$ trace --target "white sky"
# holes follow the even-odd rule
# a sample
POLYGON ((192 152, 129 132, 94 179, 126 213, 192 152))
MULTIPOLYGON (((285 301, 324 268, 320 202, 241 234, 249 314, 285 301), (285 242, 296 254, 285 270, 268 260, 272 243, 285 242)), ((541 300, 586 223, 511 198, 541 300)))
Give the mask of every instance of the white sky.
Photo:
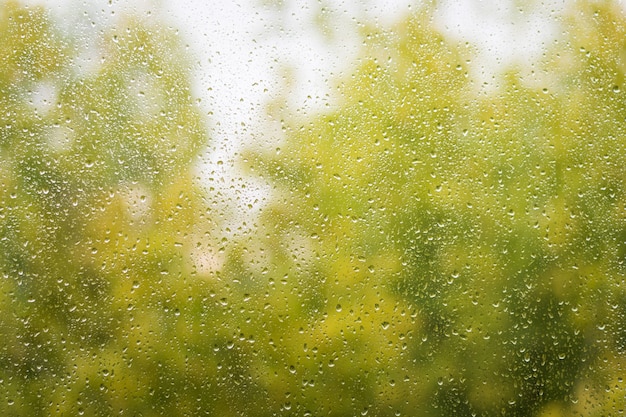
MULTIPOLYGON (((417 8, 419 2, 408 0, 355 0, 333 1, 310 0, 284 1, 288 7, 263 6, 264 0, 242 0, 235 2, 190 0, 183 2, 163 2, 165 14, 172 16, 175 25, 182 28, 199 62, 197 90, 212 113, 211 136, 215 145, 208 159, 208 170, 224 178, 224 189, 234 185, 237 190, 244 181, 248 191, 233 199, 237 212, 250 213, 249 204, 260 208, 263 196, 268 195, 267 187, 251 178, 240 180, 240 173, 232 168, 238 150, 252 143, 273 149, 280 144, 279 122, 269 120, 264 104, 270 99, 288 100, 290 109, 300 114, 318 110, 327 102, 333 78, 340 76, 358 54, 361 40, 358 34, 359 23, 370 22, 386 27, 417 8), (318 24, 322 7, 326 8, 327 24, 325 33, 320 32, 318 24), (295 79, 286 84, 282 78, 288 68, 292 69, 288 74, 295 79)), ((459 39, 479 46, 483 52, 476 60, 476 77, 488 80, 498 67, 516 60, 534 59, 553 35, 552 10, 558 10, 558 2, 546 2, 538 8, 542 13, 529 14, 512 6, 513 2, 496 2, 475 0, 455 1, 444 2, 437 20, 441 28, 459 39)), ((265 4, 279 2, 266 0, 265 4)))
MULTIPOLYGON (((183 37, 189 44, 198 67, 194 68, 196 92, 220 126, 212 125, 214 139, 228 148, 238 148, 265 118, 264 104, 268 99, 288 96, 293 107, 305 112, 321 107, 327 99, 330 79, 339 75, 357 53, 360 40, 357 35, 358 23, 375 22, 385 27, 416 8, 422 2, 414 0, 145 0, 136 1, 102 0, 31 0, 28 3, 44 3, 55 13, 75 22, 87 18, 104 20, 127 11, 144 14, 149 11, 180 29, 183 37), (326 38, 315 24, 321 16, 326 16, 326 38), (282 78, 286 73, 295 78, 286 88, 282 78), (323 7, 327 13, 320 13, 323 7)), ((466 40, 482 48, 476 76, 488 79, 495 67, 516 60, 526 60, 538 54, 546 41, 553 37, 553 20, 564 1, 550 0, 541 2, 466 0, 440 1, 439 26, 460 40, 466 40), (532 7, 515 7, 525 3, 533 4, 539 13, 529 13, 532 7)))
MULTIPOLYGON (((222 177, 225 190, 245 180, 248 192, 235 198, 237 205, 246 206, 267 193, 262 184, 255 185, 249 179, 240 180, 241 174, 232 168, 238 151, 247 144, 258 143, 273 147, 281 140, 277 123, 270 121, 264 105, 271 99, 289 100, 290 108, 304 113, 320 109, 327 101, 332 79, 339 76, 357 54, 360 40, 357 34, 359 23, 374 22, 385 27, 416 8, 420 2, 408 0, 178 0, 146 0, 127 2, 116 0, 30 0, 29 3, 43 3, 70 24, 90 29, 87 20, 106 20, 128 11, 144 15, 150 11, 180 30, 194 57, 195 92, 202 101, 203 111, 211 114, 208 128, 212 143, 205 159, 205 169, 222 177), (316 23, 321 19, 326 22, 324 34, 316 23), (286 75, 292 78, 288 84, 282 77, 286 75)), ((548 0, 536 5, 540 13, 530 13, 514 6, 515 0, 496 2, 480 0, 442 1, 438 21, 441 28, 459 39, 477 45, 484 52, 476 58, 475 76, 488 80, 498 66, 517 60, 527 60, 537 56, 553 35, 553 22, 562 2, 548 0)))
MULTIPOLYGON (((360 40, 357 35, 358 23, 375 22, 385 27, 416 8, 419 2, 408 0, 364 0, 328 1, 310 0, 284 1, 289 7, 263 6, 262 3, 275 3, 279 0, 242 0, 235 2, 189 0, 182 2, 162 2, 166 14, 173 17, 173 23, 182 29, 199 61, 197 89, 220 122, 220 128, 213 132, 228 143, 245 141, 257 123, 266 119, 263 103, 269 98, 289 97, 292 108, 304 112, 321 108, 326 101, 332 78, 339 76, 357 54, 360 40), (321 33, 316 23, 322 7, 326 8, 328 17, 327 36, 321 33), (293 70, 287 73, 295 78, 287 87, 281 79, 288 67, 293 70)), ((527 60, 539 54, 545 42, 553 36, 549 10, 558 10, 558 2, 551 1, 539 8, 545 13, 527 14, 512 7, 512 2, 495 2, 475 0, 442 2, 439 24, 452 35, 480 46, 484 52, 477 67, 480 75, 488 79, 497 66, 516 60, 527 60), (509 6, 494 6, 494 2, 509 6)))

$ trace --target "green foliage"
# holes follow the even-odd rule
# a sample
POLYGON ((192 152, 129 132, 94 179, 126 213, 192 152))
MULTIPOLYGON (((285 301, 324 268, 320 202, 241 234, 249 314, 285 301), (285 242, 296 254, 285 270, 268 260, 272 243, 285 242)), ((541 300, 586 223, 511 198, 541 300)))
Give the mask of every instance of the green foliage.
MULTIPOLYGON (((3 400, 0 409, 11 415, 65 415, 69 414, 110 415, 123 410, 134 415, 152 410, 155 415, 177 407, 169 401, 145 403, 150 391, 162 386, 160 368, 179 361, 184 354, 175 343, 157 346, 156 340, 175 339, 180 335, 173 317, 182 302, 175 298, 191 296, 198 285, 181 288, 173 282, 193 273, 193 266, 187 257, 195 228, 209 223, 199 215, 200 190, 193 182, 193 166, 201 146, 206 142, 201 119, 191 99, 188 73, 174 34, 162 27, 131 19, 119 24, 125 30, 108 32, 97 47, 99 63, 83 71, 78 65, 83 51, 66 40, 41 8, 24 8, 13 2, 3 3, 0 15, 0 65, 1 163, 0 211, 1 333, 5 342, 0 353, 3 400)), ((177 363, 175 374, 182 371, 177 363)))
POLYGON ((349 363, 343 370, 325 370, 323 377, 336 393, 329 409, 302 394, 299 412, 340 415, 368 408, 377 416, 399 412, 404 415, 605 415, 624 408, 624 388, 619 379, 624 362, 623 351, 624 303, 624 192, 623 83, 626 66, 622 58, 625 19, 617 6, 585 2, 572 8, 565 20, 567 38, 561 39, 541 68, 542 79, 525 79, 521 72, 504 73, 496 90, 478 95, 467 73, 472 51, 456 47, 430 26, 428 13, 419 13, 396 26, 389 35, 372 32, 358 67, 340 86, 338 109, 303 122, 300 129, 291 129, 279 156, 249 156, 255 170, 265 172, 286 190, 285 197, 266 212, 265 222, 288 253, 296 234, 312 255, 310 264, 292 282, 311 282, 324 301, 308 324, 334 340, 339 334, 343 344, 329 346, 321 352, 349 363), (359 397, 355 379, 372 390, 359 397), (365 317, 375 325, 354 327, 365 317), (345 411, 335 405, 351 400, 345 411))

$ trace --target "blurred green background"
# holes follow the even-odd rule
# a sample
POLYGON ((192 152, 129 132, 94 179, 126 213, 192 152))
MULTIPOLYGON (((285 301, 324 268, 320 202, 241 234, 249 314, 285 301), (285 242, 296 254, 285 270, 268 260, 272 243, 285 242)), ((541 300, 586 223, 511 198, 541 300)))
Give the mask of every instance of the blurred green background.
POLYGON ((501 71, 494 86, 483 88, 472 81, 471 64, 477 55, 472 46, 448 38, 431 23, 437 5, 421 7, 385 31, 375 24, 362 26, 363 47, 351 71, 334 80, 338 97, 327 111, 305 114, 288 109, 282 96, 267 104, 267 114, 281 122, 285 139, 279 149, 250 143, 233 169, 272 184, 272 194, 259 214, 239 213, 248 226, 231 231, 223 194, 197 172, 211 135, 191 90, 193 66, 174 29, 153 19, 124 16, 117 26, 98 33, 87 61, 81 53, 82 41, 67 34, 45 9, 5 0, 0 6, 0 410, 6 416, 90 415, 341 416, 603 416, 624 414, 626 405, 626 91, 626 16, 617 2, 567 2, 555 42, 547 46, 541 60, 501 71))

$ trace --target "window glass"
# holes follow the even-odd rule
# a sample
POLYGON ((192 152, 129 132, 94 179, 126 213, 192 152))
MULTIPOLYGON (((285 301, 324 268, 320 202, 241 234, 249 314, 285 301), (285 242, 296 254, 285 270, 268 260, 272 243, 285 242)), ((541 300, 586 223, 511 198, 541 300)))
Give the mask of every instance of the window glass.
POLYGON ((238 3, 146 1, 135 4, 0 0, 0 339, 0 411, 11 416, 65 415, 384 416, 601 416, 622 414, 626 406, 626 105, 626 9, 618 2, 485 2, 293 1, 250 0, 238 3))

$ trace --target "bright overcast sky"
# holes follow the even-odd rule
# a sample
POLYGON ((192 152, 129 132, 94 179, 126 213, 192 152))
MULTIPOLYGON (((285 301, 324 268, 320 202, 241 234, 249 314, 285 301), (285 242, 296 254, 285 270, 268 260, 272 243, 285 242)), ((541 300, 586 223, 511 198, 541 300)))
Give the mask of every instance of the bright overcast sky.
MULTIPOLYGON (((274 146, 280 139, 276 123, 269 121, 264 105, 271 99, 288 97, 291 109, 304 113, 320 109, 328 100, 327 95, 334 77, 339 77, 356 55, 361 40, 356 36, 359 24, 367 22, 386 27, 417 8, 420 2, 408 0, 242 0, 236 1, 208 0, 149 0, 126 2, 111 0, 92 1, 62 0, 28 0, 33 4, 43 3, 81 33, 89 30, 89 20, 105 21, 128 12, 146 15, 150 12, 180 30, 184 41, 188 43, 196 65, 193 69, 195 93, 202 101, 202 109, 210 115, 208 128, 212 143, 205 160, 207 169, 220 170, 226 187, 240 176, 231 163, 243 145, 253 143, 274 146), (281 77, 288 75, 293 81, 287 85, 281 77), (320 31, 319 20, 326 22, 325 31, 320 31), (219 160, 224 160, 224 164, 214 164, 219 160)), ((476 77, 488 79, 496 67, 516 59, 527 60, 536 55, 553 36, 553 22, 559 9, 557 1, 546 1, 537 6, 538 12, 531 14, 514 6, 515 1, 494 2, 477 0, 453 1, 442 1, 437 23, 441 28, 459 39, 479 46, 484 53, 477 56, 476 77)), ((257 187, 258 191, 239 198, 238 204, 247 204, 265 191, 257 187)), ((255 189, 253 184, 246 183, 247 190, 255 189)))
MULTIPOLYGON (((236 143, 251 131, 242 132, 242 123, 251 128, 263 118, 263 102, 287 92, 292 103, 304 111, 321 107, 329 87, 328 81, 341 72, 355 55, 360 41, 355 35, 359 23, 376 22, 384 27, 417 8, 420 2, 408 0, 245 0, 233 1, 211 0, 147 0, 128 2, 111 0, 91 1, 63 0, 30 0, 29 3, 45 3, 55 13, 76 19, 86 15, 100 19, 130 11, 141 14, 151 11, 180 29, 184 38, 189 44, 198 67, 194 68, 196 92, 221 125, 213 134, 236 143), (288 67, 295 81, 286 92, 281 78, 288 67), (315 22, 326 17, 326 34, 322 34, 315 22)), ((492 2, 477 0, 443 1, 438 23, 442 28, 459 38, 481 46, 484 51, 482 70, 487 77, 493 66, 516 59, 527 59, 538 52, 551 34, 552 20, 560 2, 548 1, 536 7, 542 12, 531 14, 514 6, 514 1, 492 2)))
MULTIPOLYGON (((264 118, 264 103, 270 98, 289 96, 292 105, 304 112, 322 107, 332 78, 338 76, 356 54, 360 40, 355 35, 359 23, 375 22, 385 27, 416 8, 421 2, 406 0, 242 0, 236 1, 208 0, 147 0, 128 2, 109 0, 92 1, 62 0, 30 0, 29 3, 44 3, 56 14, 72 21, 87 17, 101 20, 130 11, 141 15, 150 11, 180 29, 194 56, 195 93, 202 99, 206 110, 212 112, 212 120, 220 122, 219 128, 213 124, 212 136, 228 148, 237 148, 264 118), (281 79, 288 71, 294 82, 287 87, 281 79), (319 29, 320 17, 327 22, 325 35, 319 29)), ((477 0, 443 1, 438 22, 442 29, 462 39, 481 46, 486 53, 480 58, 482 62, 478 70, 487 78, 495 66, 516 59, 527 59, 537 54, 552 35, 552 20, 560 2, 548 1, 537 7, 541 13, 531 14, 514 6, 515 1, 492 2, 477 0)))
MULTIPOLYGON (((416 8, 419 2, 407 0, 358 0, 336 1, 301 0, 295 1, 245 0, 234 2, 193 0, 163 2, 164 10, 183 31, 200 63, 197 74, 198 91, 213 109, 215 119, 221 121, 221 128, 215 133, 224 138, 234 135, 244 135, 232 143, 244 140, 249 131, 242 132, 242 124, 253 126, 263 119, 263 102, 269 98, 285 95, 289 97, 292 107, 304 112, 321 108, 325 101, 332 78, 340 75, 356 55, 361 41, 356 35, 359 23, 376 22, 384 28, 416 8), (281 78, 288 67, 292 70, 289 74, 296 79, 286 88, 281 78), (327 32, 322 34, 316 23, 321 17, 327 16, 327 32), (263 6, 263 3, 286 3, 289 7, 263 6), (319 13, 323 6, 327 13, 319 13)), ((492 1, 467 0, 443 2, 438 24, 455 36, 482 47, 484 64, 478 69, 488 78, 494 67, 517 59, 527 60, 537 55, 552 34, 551 14, 546 12, 557 8, 548 4, 541 8, 545 12, 528 15, 512 6, 512 2, 499 2, 500 6, 494 6, 492 1)))

